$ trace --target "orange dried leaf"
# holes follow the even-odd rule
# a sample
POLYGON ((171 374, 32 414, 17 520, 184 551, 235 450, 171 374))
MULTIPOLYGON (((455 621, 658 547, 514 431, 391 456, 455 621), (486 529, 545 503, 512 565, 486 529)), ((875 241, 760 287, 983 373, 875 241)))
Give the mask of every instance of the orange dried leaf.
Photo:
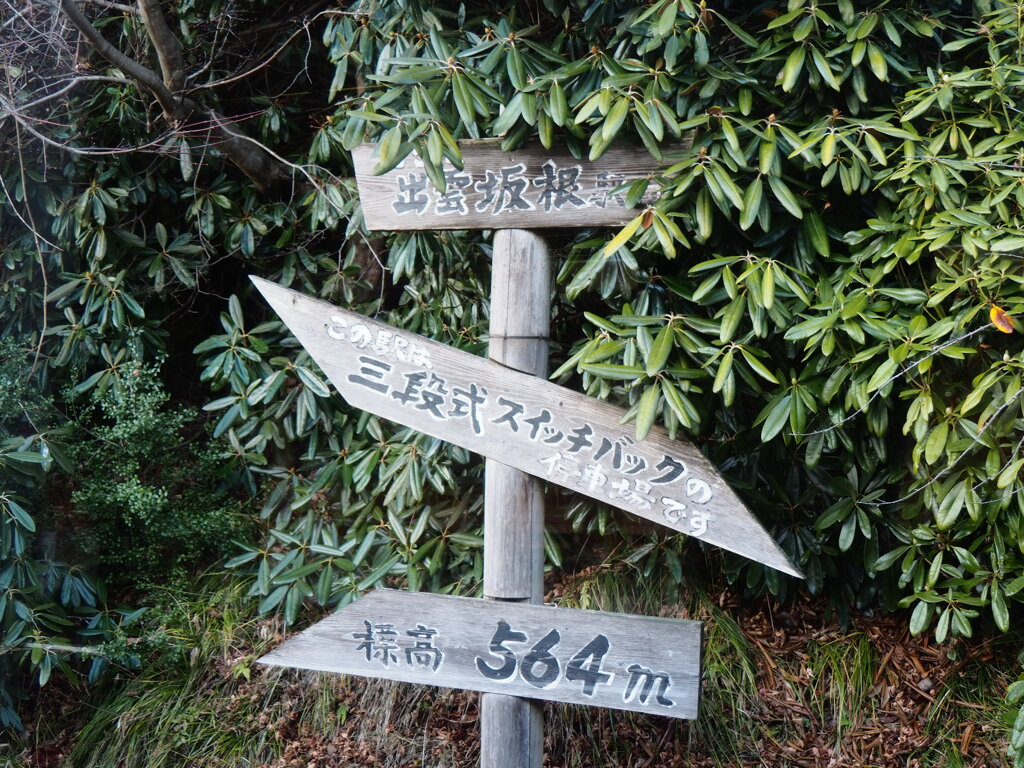
POLYGON ((999 330, 1004 333, 1013 333, 1014 328, 1012 318, 1001 308, 997 306, 992 306, 990 310, 990 319, 993 325, 999 330))
POLYGON ((648 208, 643 214, 642 222, 641 227, 645 230, 649 229, 653 222, 654 214, 653 209, 648 208))

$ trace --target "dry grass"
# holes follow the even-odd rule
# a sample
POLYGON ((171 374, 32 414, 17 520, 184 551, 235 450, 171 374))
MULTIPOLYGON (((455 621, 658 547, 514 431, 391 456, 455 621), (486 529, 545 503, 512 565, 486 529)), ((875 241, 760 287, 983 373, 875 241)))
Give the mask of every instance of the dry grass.
MULTIPOLYGON (((567 606, 697 619, 705 622, 705 684, 701 718, 692 722, 570 705, 546 705, 545 766, 552 768, 711 768, 874 768, 997 768, 1006 764, 1007 714, 1002 695, 1019 670, 1012 641, 998 638, 948 649, 907 635, 904 616, 856 617, 849 630, 821 620, 823 606, 805 598, 783 608, 766 601, 745 605, 729 591, 709 597, 695 590, 680 595, 667 583, 644 582, 626 568, 602 566, 553 583, 549 597, 567 606)), ((246 602, 238 592, 223 590, 203 597, 189 639, 196 649, 189 663, 118 683, 106 695, 65 713, 64 730, 39 728, 32 745, 7 763, 18 768, 168 768, 250 766, 261 768, 468 767, 478 762, 477 694, 253 666, 252 660, 283 639, 278 625, 243 618, 246 602)))

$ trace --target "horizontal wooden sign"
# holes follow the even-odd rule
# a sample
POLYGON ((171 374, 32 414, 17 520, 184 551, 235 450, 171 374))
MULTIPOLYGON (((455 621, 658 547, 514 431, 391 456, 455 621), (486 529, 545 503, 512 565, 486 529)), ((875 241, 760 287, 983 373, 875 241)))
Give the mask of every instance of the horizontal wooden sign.
POLYGON ((644 441, 634 440, 632 427, 621 425, 624 409, 343 309, 253 276, 256 286, 342 395, 352 405, 511 466, 665 526, 796 576, 802 575, 700 451, 688 441, 670 439, 664 429, 655 426, 644 441))
POLYGON ((691 719, 697 716, 700 699, 702 624, 697 622, 390 590, 375 590, 304 631, 259 660, 262 664, 340 673, 547 700, 583 704, 691 719))
MULTIPOLYGON (((622 226, 637 215, 637 210, 626 206, 624 193, 619 188, 638 179, 651 178, 681 158, 685 145, 669 150, 660 162, 642 148, 610 148, 596 161, 578 160, 565 150, 546 150, 537 146, 511 151, 501 151, 498 141, 460 143, 464 168, 458 171, 447 159, 443 169, 447 187, 442 194, 430 181, 420 159, 414 153, 389 172, 374 176, 376 144, 363 144, 352 151, 364 220, 369 230, 480 229, 622 226)), ((640 205, 650 203, 657 189, 653 182, 640 205)))

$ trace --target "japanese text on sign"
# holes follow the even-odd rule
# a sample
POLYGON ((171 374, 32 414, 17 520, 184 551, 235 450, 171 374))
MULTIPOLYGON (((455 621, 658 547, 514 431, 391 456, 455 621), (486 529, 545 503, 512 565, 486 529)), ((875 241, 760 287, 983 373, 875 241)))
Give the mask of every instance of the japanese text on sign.
POLYGON ((705 480, 692 475, 684 462, 666 453, 654 461, 631 449, 635 442, 625 435, 613 439, 596 433, 594 427, 587 422, 571 423, 556 419, 549 408, 529 408, 525 403, 502 395, 491 395, 487 388, 476 383, 454 382, 435 373, 426 348, 399 333, 348 322, 341 315, 331 315, 327 327, 328 336, 358 349, 357 369, 347 375, 347 381, 409 409, 422 411, 438 422, 461 420, 478 436, 514 433, 526 438, 540 449, 540 474, 554 482, 579 489, 631 509, 658 512, 673 526, 687 519, 689 535, 703 536, 714 519, 706 506, 713 498, 712 486, 705 480))
POLYGON ((558 164, 550 158, 541 166, 539 173, 529 171, 523 162, 486 170, 477 175, 453 167, 446 161, 445 175, 446 189, 442 194, 431 183, 418 158, 410 158, 398 166, 397 186, 391 208, 398 215, 423 215, 430 212, 440 215, 466 216, 472 212, 496 215, 511 211, 538 211, 549 212, 590 208, 626 207, 624 196, 614 190, 633 179, 621 173, 602 171, 587 179, 580 164, 558 164))
MULTIPOLYGON (((583 695, 594 698, 598 687, 615 685, 616 673, 602 670, 605 658, 613 648, 607 634, 598 634, 563 663, 558 654, 562 634, 554 627, 527 649, 514 650, 508 646, 528 646, 531 640, 527 633, 514 630, 508 621, 500 620, 488 646, 488 656, 477 655, 474 662, 477 673, 494 682, 513 681, 517 676, 533 687, 547 690, 561 684, 579 683, 583 695)), ((420 622, 400 632, 394 623, 375 622, 363 619, 364 630, 351 633, 352 639, 360 641, 356 648, 368 663, 386 667, 404 666, 437 672, 444 662, 445 652, 435 644, 439 631, 420 622)), ((676 703, 668 696, 673 680, 668 673, 650 669, 638 663, 623 663, 626 674, 620 683, 622 702, 671 707, 676 703)))
POLYGON ((398 632, 393 623, 374 623, 364 619, 364 631, 352 633, 352 638, 363 641, 356 648, 365 653, 366 662, 376 661, 387 667, 404 663, 410 667, 421 667, 436 672, 440 667, 444 658, 443 652, 434 645, 434 638, 438 633, 436 629, 417 623, 413 629, 406 629, 403 636, 398 632), (408 644, 410 636, 414 641, 413 645, 408 644))

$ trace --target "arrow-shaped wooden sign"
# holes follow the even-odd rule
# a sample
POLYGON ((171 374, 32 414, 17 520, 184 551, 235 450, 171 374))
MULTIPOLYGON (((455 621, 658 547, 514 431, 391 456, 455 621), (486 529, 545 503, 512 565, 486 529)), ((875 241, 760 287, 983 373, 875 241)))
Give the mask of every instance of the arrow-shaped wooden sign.
POLYGON ((263 664, 349 674, 531 698, 608 707, 690 719, 697 717, 700 696, 702 629, 700 622, 589 611, 392 590, 375 590, 304 631, 259 660, 263 664))
POLYGON ((655 426, 644 441, 634 440, 631 429, 620 424, 625 410, 544 380, 539 379, 254 277, 256 286, 345 399, 354 406, 457 445, 660 524, 796 576, 800 572, 702 454, 688 441, 670 439, 664 430, 655 426))

